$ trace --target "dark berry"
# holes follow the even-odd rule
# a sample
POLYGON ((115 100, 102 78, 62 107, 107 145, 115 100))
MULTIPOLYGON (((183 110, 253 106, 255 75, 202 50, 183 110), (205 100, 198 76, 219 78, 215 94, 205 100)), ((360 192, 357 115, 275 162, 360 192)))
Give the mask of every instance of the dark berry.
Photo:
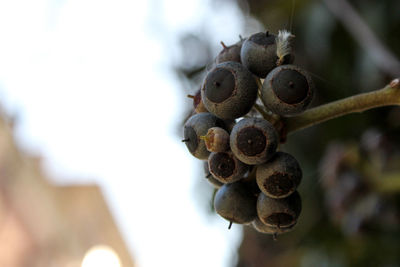
POLYGON ((249 223, 255 219, 257 215, 256 206, 257 199, 255 195, 248 189, 247 185, 241 182, 234 182, 236 183, 225 184, 218 190, 215 196, 214 201, 214 207, 217 213, 228 221, 236 223, 243 224, 249 223))
POLYGON ((224 184, 222 183, 213 177, 209 170, 208 162, 206 161, 204 161, 203 164, 204 173, 205 177, 210 184, 214 187, 218 189, 219 188, 224 184))
POLYGON ((261 78, 265 78, 270 71, 275 68, 277 63, 278 57, 276 53, 276 43, 275 36, 267 31, 254 34, 251 36, 243 43, 241 51, 241 60, 243 65, 252 73, 261 78))
POLYGON ((235 62, 225 62, 218 65, 208 73, 203 83, 202 89, 202 100, 207 110, 214 114, 218 117, 224 119, 234 119, 243 116, 249 112, 256 101, 258 88, 255 78, 250 72, 239 63, 235 62))
POLYGON ((243 163, 236 158, 231 151, 227 152, 215 152, 211 153, 208 159, 208 163, 210 172, 214 177, 221 182, 226 183, 231 183, 236 181, 242 179, 244 175, 248 170, 249 166, 243 163))
POLYGON ((273 112, 280 115, 294 115, 300 113, 305 110, 312 100, 314 90, 314 86, 310 76, 302 69, 294 65, 282 65, 277 67, 270 72, 264 81, 261 91, 261 98, 266 106, 273 112))
POLYGON ((221 128, 225 129, 228 133, 230 133, 235 125, 236 124, 236 120, 234 119, 223 119, 222 122, 223 122, 221 128))
POLYGON ((230 144, 232 151, 238 159, 247 164, 254 165, 264 163, 274 155, 279 141, 278 135, 274 127, 266 120, 259 118, 244 118, 235 125, 230 136, 230 144))
POLYGON ((300 196, 296 190, 294 193, 289 196, 285 198, 277 199, 271 198, 262 193, 259 194, 257 201, 257 211, 259 219, 266 225, 272 226, 280 228, 285 227, 289 227, 295 224, 299 215, 301 211, 301 200, 300 196))
POLYGON ((286 197, 294 192, 297 188, 300 183, 302 176, 302 172, 300 167, 296 159, 291 155, 287 153, 283 152, 276 152, 272 159, 265 163, 257 166, 256 177, 257 183, 261 191, 268 196, 272 198, 282 198, 286 197))

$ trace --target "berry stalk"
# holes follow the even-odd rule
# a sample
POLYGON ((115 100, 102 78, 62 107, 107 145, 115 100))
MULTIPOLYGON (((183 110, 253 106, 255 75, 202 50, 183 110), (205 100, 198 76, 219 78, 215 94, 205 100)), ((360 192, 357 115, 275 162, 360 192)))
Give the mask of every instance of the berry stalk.
POLYGON ((267 111, 266 111, 264 107, 256 103, 255 102, 254 107, 254 108, 260 113, 262 117, 271 123, 274 124, 280 119, 278 115, 270 113, 267 111))
POLYGON ((352 113, 360 113, 367 110, 378 107, 396 105, 400 105, 400 79, 397 78, 383 88, 375 91, 356 95, 332 102, 307 110, 301 114, 293 117, 283 118, 283 122, 285 126, 286 133, 288 134, 323 122, 332 119, 352 113))

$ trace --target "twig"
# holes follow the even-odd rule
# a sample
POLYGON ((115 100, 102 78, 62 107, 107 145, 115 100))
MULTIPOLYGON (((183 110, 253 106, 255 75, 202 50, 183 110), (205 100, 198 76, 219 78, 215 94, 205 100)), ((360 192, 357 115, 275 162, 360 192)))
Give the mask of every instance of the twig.
POLYGON ((284 128, 288 134, 301 129, 306 128, 325 121, 351 113, 363 112, 363 111, 378 107, 394 105, 400 105, 400 78, 394 80, 382 89, 371 92, 359 94, 310 109, 299 115, 283 119, 284 128))

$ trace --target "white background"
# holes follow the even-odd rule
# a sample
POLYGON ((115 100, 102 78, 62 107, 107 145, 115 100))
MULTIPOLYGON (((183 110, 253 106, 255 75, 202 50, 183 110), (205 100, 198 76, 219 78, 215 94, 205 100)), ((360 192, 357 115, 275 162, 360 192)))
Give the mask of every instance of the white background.
POLYGON ((99 183, 102 187, 116 220, 138 266, 227 266, 235 260, 235 250, 240 241, 240 226, 227 231, 227 222, 222 219, 206 216, 202 207, 195 202, 196 186, 200 168, 199 162, 191 157, 174 128, 183 115, 183 101, 188 101, 169 67, 174 56, 179 57, 177 35, 199 28, 216 33, 211 35, 217 45, 221 39, 228 44, 236 40, 243 27, 238 9, 228 3, 210 7, 208 1, 195 0, 185 1, 81 0, 0 0, 0 105, 11 115, 17 119, 15 134, 20 148, 43 156, 44 167, 56 183, 99 183))

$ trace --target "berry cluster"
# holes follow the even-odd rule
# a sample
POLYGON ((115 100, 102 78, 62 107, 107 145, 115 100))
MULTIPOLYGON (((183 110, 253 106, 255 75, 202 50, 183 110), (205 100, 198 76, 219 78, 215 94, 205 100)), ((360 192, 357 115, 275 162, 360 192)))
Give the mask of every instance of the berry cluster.
POLYGON ((306 109, 312 99, 314 87, 310 77, 304 70, 293 64, 294 56, 292 52, 291 41, 294 37, 290 32, 283 30, 276 35, 266 32, 256 33, 247 38, 240 37, 240 41, 229 47, 222 43, 223 49, 216 58, 214 67, 208 71, 201 87, 193 99, 195 113, 184 124, 184 141, 191 154, 198 159, 207 160, 205 167, 209 181, 218 189, 214 199, 215 211, 231 223, 250 224, 260 232, 275 235, 290 231, 296 224, 301 210, 301 198, 296 190, 302 178, 302 171, 297 161, 291 154, 277 150, 282 137, 274 120, 268 119, 290 116, 300 113, 306 109), (259 113, 249 112, 256 107, 259 113), (261 101, 262 105, 255 102, 261 101))

